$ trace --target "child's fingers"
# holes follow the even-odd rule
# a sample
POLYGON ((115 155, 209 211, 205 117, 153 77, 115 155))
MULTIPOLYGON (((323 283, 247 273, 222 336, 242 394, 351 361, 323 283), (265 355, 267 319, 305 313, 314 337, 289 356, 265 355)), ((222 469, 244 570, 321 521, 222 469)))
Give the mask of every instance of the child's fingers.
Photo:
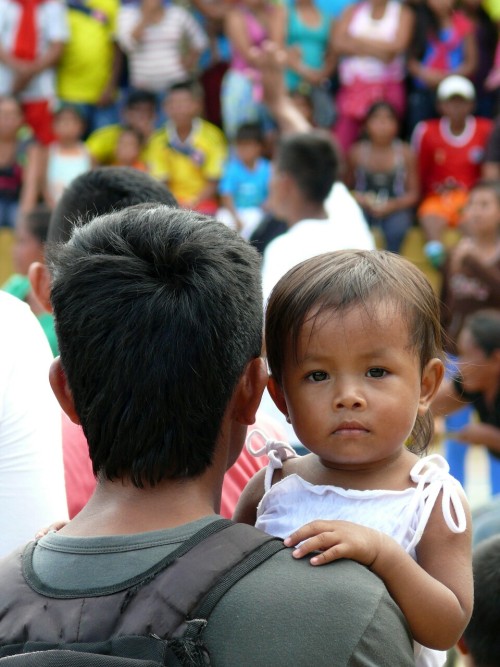
POLYGON ((292 553, 294 558, 301 558, 311 553, 318 552, 326 552, 331 550, 338 546, 341 540, 337 534, 333 532, 323 532, 301 543, 292 553))
POLYGON ((47 527, 42 527, 44 528, 39 529, 35 535, 35 540, 39 540, 50 532, 56 532, 63 528, 69 521, 64 520, 60 520, 56 521, 47 527))
POLYGON ((306 524, 297 530, 284 540, 284 544, 289 547, 293 547, 299 543, 317 535, 323 533, 333 532, 337 523, 336 521, 316 520, 307 524, 306 524))

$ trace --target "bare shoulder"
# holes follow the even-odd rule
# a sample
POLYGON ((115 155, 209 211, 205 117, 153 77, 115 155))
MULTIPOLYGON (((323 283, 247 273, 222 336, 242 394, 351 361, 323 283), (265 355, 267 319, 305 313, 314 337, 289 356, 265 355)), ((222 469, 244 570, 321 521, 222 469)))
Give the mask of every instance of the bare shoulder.
POLYGON ((252 477, 246 485, 238 501, 233 517, 234 520, 241 523, 245 523, 250 525, 254 525, 256 521, 256 517, 257 507, 265 492, 265 476, 267 468, 262 468, 252 477))

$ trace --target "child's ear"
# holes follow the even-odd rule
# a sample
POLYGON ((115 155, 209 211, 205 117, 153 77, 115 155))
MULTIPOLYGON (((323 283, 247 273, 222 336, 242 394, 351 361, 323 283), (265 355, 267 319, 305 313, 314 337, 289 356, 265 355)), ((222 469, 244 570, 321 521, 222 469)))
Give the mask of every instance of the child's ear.
POLYGON ((425 414, 428 410, 441 384, 444 374, 444 364, 439 358, 432 358, 426 365, 423 370, 421 378, 421 385, 418 412, 419 416, 425 414))
POLYGON ((48 312, 52 312, 52 308, 50 300, 50 294, 51 282, 49 270, 45 264, 40 262, 34 262, 29 266, 28 274, 32 289, 37 299, 43 308, 48 312))
POLYGON ((70 420, 76 424, 80 424, 80 420, 76 412, 72 394, 64 371, 61 364, 59 357, 56 357, 52 363, 49 372, 49 381, 52 389, 61 407, 70 419, 70 420))
POLYGON ((278 383, 275 378, 271 376, 269 379, 267 387, 270 395, 276 405, 281 412, 288 418, 289 414, 288 409, 283 391, 281 387, 278 383))

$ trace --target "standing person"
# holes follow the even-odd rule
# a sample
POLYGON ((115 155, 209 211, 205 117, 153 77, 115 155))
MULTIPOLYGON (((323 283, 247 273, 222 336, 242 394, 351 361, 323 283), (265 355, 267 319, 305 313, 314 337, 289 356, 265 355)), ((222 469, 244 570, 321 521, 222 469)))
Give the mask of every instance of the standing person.
POLYGON ((456 0, 424 0, 417 7, 417 15, 413 38, 409 53, 408 70, 411 77, 411 84, 408 109, 408 130, 410 134, 420 121, 434 118, 436 113, 436 91, 440 83, 449 75, 458 75, 468 78, 473 76, 477 68, 478 56, 473 23, 461 12, 456 9, 456 0))
POLYGON ((409 45, 413 29, 413 13, 407 6, 396 0, 364 0, 347 7, 335 25, 333 37, 333 47, 340 58, 339 69, 340 87, 337 96, 338 119, 335 128, 335 135, 345 153, 357 139, 367 112, 374 101, 385 100, 392 104, 401 119, 404 113, 406 96, 404 81, 406 73, 404 55, 409 45))
POLYGON ((221 100, 222 116, 224 132, 231 141, 234 137, 237 129, 241 124, 249 122, 263 124, 267 133, 271 130, 272 124, 263 104, 263 95, 260 72, 258 68, 262 44, 268 40, 282 46, 284 42, 285 26, 285 16, 282 7, 268 0, 241 0, 232 6, 226 16, 225 28, 232 52, 230 66, 222 81, 221 100))
POLYGON ((57 0, 0 0, 0 95, 15 95, 20 99, 27 124, 32 128, 36 139, 43 145, 47 145, 53 140, 51 106, 56 98, 55 81, 55 68, 61 57, 64 45, 68 39, 69 35, 65 5, 57 0))
POLYGON ((31 539, 38 528, 51 522, 55 516, 63 517, 67 516, 61 443, 60 409, 50 389, 48 374, 53 357, 42 329, 26 303, 5 292, 0 291, 0 437, 0 557, 5 556, 21 544, 31 539))
POLYGON ((83 140, 85 129, 85 121, 78 106, 70 105, 62 105, 55 113, 53 127, 56 140, 49 146, 45 174, 45 186, 44 190, 45 200, 48 206, 53 209, 60 198, 65 188, 71 183, 74 178, 92 168, 92 160, 83 140))
MULTIPOLYGON (((477 311, 486 308, 496 308, 500 310, 500 187, 498 183, 484 181, 475 185, 471 191, 464 210, 463 227, 464 236, 452 250, 444 268, 441 294, 442 312, 441 319, 446 333, 447 351, 451 363, 450 374, 459 371, 456 365, 457 341, 467 317, 477 311)), ((472 410, 467 406, 446 418, 446 430, 449 438, 445 441, 445 456, 450 465, 451 474, 463 484, 465 477, 465 458, 468 450, 462 443, 453 441, 453 431, 463 429, 469 422, 472 410)), ((497 457, 489 455, 491 492, 494 494, 500 493, 500 463, 497 457)))
POLYGON ((368 111, 365 121, 365 139, 355 144, 348 153, 348 160, 350 183, 354 197, 363 209, 370 227, 379 227, 383 233, 387 250, 399 253, 407 232, 412 225, 415 217, 414 209, 419 199, 419 189, 416 160, 412 148, 397 138, 399 126, 398 117, 394 107, 387 102, 376 102, 368 111))
POLYGON ((129 69, 129 82, 132 88, 152 92, 156 95, 158 112, 162 113, 165 91, 173 85, 194 76, 196 67, 200 54, 209 45, 204 31, 188 10, 171 3, 166 4, 161 0, 140 0, 141 2, 122 5, 118 18, 118 42, 128 57, 129 69))
POLYGON ((271 375, 268 388, 278 408, 290 420, 301 442, 311 453, 300 458, 282 443, 266 442, 270 465, 254 477, 242 495, 234 517, 284 539, 297 559, 315 551, 310 563, 317 566, 343 557, 359 561, 381 577, 408 620, 415 641, 417 666, 444 664, 445 656, 430 649, 444 650, 453 647, 468 622, 472 609, 472 575, 470 563, 470 521, 466 498, 459 484, 449 475, 447 463, 438 454, 421 459, 414 452, 424 452, 432 435, 432 418, 428 409, 443 376, 439 304, 430 284, 417 268, 396 254, 378 251, 342 251, 324 254, 296 266, 281 279, 271 294, 266 311, 265 343, 271 375))
POLYGON ((87 134, 118 121, 118 85, 122 69, 123 56, 116 43, 116 24, 119 7, 119 0, 71 0, 67 5, 70 36, 65 46, 57 73, 57 91, 59 99, 64 103, 78 105, 80 113, 84 116, 87 134))
MULTIPOLYGON (((93 642, 118 637, 124 626, 135 635, 164 637, 162 626, 166 601, 159 577, 150 577, 150 570, 198 531, 217 520, 223 475, 240 453, 248 424, 252 424, 268 374, 262 357, 262 300, 258 252, 234 232, 216 221, 189 211, 154 205, 137 206, 99 218, 76 230, 68 243, 54 248, 50 260, 52 279, 51 292, 63 360, 54 362, 51 372, 52 385, 67 413, 84 427, 98 480, 96 492, 81 513, 57 533, 50 533, 31 546, 36 577, 43 582, 38 594, 22 577, 18 553, 0 564, 0 595, 4 612, 0 618, 0 646, 35 639, 50 642, 93 642), (92 611, 107 605, 105 621, 92 611), (145 595, 149 594, 146 613, 140 613, 145 595), (87 611, 85 623, 80 614, 82 603, 87 611), (117 597, 108 592, 123 586, 117 597)), ((320 667, 375 663, 408 667, 415 663, 403 617, 379 578, 350 560, 317 569, 292 558, 288 550, 280 550, 229 589, 214 608, 201 638, 215 666, 313 664, 320 667)))
POLYGON ((422 200, 417 211, 418 219, 426 240, 424 251, 430 263, 436 267, 441 267, 446 257, 442 237, 446 227, 456 228, 460 222, 463 208, 467 200, 468 191, 480 178, 484 153, 492 127, 491 120, 474 116, 475 91, 471 82, 464 77, 454 75, 444 79, 438 86, 436 95, 441 118, 423 121, 415 129, 411 142, 416 153, 422 194, 422 200))

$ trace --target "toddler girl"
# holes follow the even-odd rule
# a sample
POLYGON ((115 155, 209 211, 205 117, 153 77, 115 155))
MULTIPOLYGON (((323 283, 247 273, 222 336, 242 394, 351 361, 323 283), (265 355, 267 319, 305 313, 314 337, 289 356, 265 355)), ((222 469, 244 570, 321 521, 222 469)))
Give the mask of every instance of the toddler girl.
POLYGON ((412 148, 398 139, 398 116, 393 106, 386 102, 376 102, 369 110, 365 120, 366 139, 355 144, 349 152, 348 159, 351 182, 354 188, 353 195, 363 209, 370 226, 378 226, 382 230, 386 243, 386 248, 393 252, 399 252, 407 232, 412 225, 414 217, 413 207, 417 204, 419 193, 416 163, 412 148))
MULTIPOLYGON (((449 475, 446 461, 436 454, 420 460, 416 454, 426 448, 432 434, 432 418, 428 410, 442 380, 441 333, 437 298, 424 275, 403 257, 383 251, 340 251, 315 257, 294 267, 278 282, 269 299, 266 320, 266 346, 271 375, 268 388, 276 404, 292 424, 300 440, 312 453, 299 458, 283 443, 265 443, 271 464, 248 483, 236 511, 234 519, 251 523, 295 547, 293 556, 299 558, 316 551, 310 563, 317 566, 342 557, 357 560, 381 577, 408 620, 415 641, 440 651, 453 647, 468 622, 472 607, 472 587, 468 506, 460 485, 449 475)), ((445 656, 416 644, 417 665, 442 665, 445 656)))

